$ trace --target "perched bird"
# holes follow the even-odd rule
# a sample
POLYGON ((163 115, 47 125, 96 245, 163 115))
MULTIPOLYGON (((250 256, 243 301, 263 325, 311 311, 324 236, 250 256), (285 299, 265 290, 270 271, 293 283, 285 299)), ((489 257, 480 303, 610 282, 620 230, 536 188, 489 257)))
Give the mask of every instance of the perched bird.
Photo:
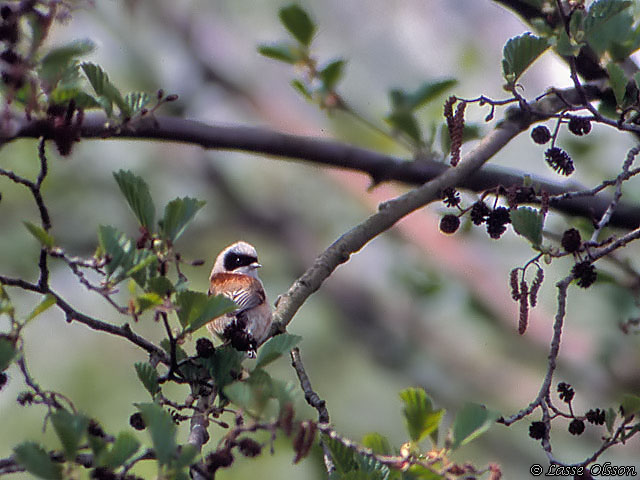
POLYGON ((223 295, 231 299, 238 305, 238 309, 232 312, 214 319, 206 325, 211 334, 216 334, 240 351, 247 351, 250 358, 255 357, 256 349, 267 339, 272 321, 272 314, 271 309, 267 301, 263 285, 257 274, 257 269, 262 266, 258 263, 256 250, 253 246, 243 241, 239 241, 225 248, 217 257, 210 275, 210 282, 209 295, 223 295))

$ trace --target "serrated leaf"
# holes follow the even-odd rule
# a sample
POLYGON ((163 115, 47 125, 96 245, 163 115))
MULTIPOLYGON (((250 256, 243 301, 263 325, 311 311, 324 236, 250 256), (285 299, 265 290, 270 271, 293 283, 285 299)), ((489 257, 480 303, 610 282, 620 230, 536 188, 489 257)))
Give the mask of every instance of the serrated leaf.
POLYGON ((364 435, 362 439, 362 445, 370 449, 375 453, 381 455, 391 455, 394 453, 391 447, 391 445, 386 437, 378 433, 375 432, 364 435))
POLYGON ((442 80, 427 82, 424 83, 413 92, 406 96, 408 107, 413 110, 417 109, 435 99, 458 83, 457 79, 450 78, 442 80))
POLYGON ((199 359, 215 382, 219 389, 233 382, 236 375, 232 375, 232 372, 237 373, 241 371, 241 363, 246 356, 244 352, 241 352, 228 345, 216 348, 212 357, 205 359, 199 359))
POLYGON ((482 405, 471 403, 466 403, 456 416, 453 425, 453 440, 452 449, 454 450, 478 437, 490 428, 500 416, 499 412, 489 410, 482 405))
POLYGON ((563 28, 558 33, 556 39, 556 49, 559 54, 563 56, 577 56, 579 53, 582 45, 576 42, 571 38, 569 36, 563 28))
POLYGON ((29 321, 33 319, 48 309, 56 303, 56 300, 54 296, 50 294, 46 294, 44 298, 32 311, 25 320, 29 321))
POLYGON ((79 414, 73 414, 65 410, 59 410, 50 416, 54 429, 62 445, 67 459, 74 459, 80 445, 82 439, 85 435, 89 422, 88 418, 79 414))
POLYGON ((213 296, 209 296, 203 293, 186 290, 177 295, 176 301, 179 308, 178 313, 178 317, 185 332, 194 332, 215 318, 238 309, 236 304, 228 298, 221 295, 213 296))
POLYGON ((123 431, 118 434, 110 450, 100 455, 98 465, 105 467, 115 469, 121 466, 139 450, 140 442, 129 432, 123 431))
POLYGON ((62 479, 62 465, 53 462, 46 451, 41 446, 34 442, 24 442, 14 448, 15 457, 16 461, 30 473, 35 476, 43 479, 54 480, 62 479))
POLYGON ((502 62, 504 79, 510 84, 513 85, 527 68, 549 47, 548 41, 544 38, 538 37, 528 32, 519 36, 509 39, 505 45, 503 51, 503 57, 502 62))
POLYGON ((108 258, 108 262, 105 266, 105 270, 111 281, 115 284, 130 276, 144 289, 147 268, 158 258, 148 250, 138 250, 133 241, 124 234, 118 231, 115 227, 101 225, 98 230, 98 236, 100 253, 108 258))
POLYGON ((622 396, 621 407, 623 414, 625 418, 629 418, 634 415, 640 412, 640 396, 630 394, 626 394, 622 396))
POLYGON ((152 233, 154 228, 155 214, 155 207, 147 184, 142 177, 135 175, 131 171, 119 170, 118 172, 114 172, 113 175, 118 185, 134 214, 142 226, 146 228, 148 232, 152 233))
POLYGON ((16 355, 17 351, 12 342, 8 338, 4 337, 0 337, 0 372, 5 370, 9 366, 16 355))
POLYGON ((263 44, 258 47, 258 53, 269 58, 291 64, 295 64, 304 58, 303 52, 300 51, 300 49, 293 45, 285 42, 273 44, 263 44))
POLYGON ((138 113, 150 102, 151 98, 149 94, 145 92, 130 92, 124 96, 124 101, 127 105, 129 109, 130 115, 134 115, 138 113))
POLYGON ((109 260, 105 267, 107 274, 112 275, 121 264, 125 262, 126 258, 130 253, 132 249, 132 241, 114 227, 101 225, 98 230, 98 235, 99 245, 104 255, 108 256, 109 260))
POLYGON ((629 0, 597 0, 590 5, 584 23, 585 34, 589 36, 594 34, 597 30, 601 28, 615 16, 631 6, 633 2, 629 0))
POLYGON ((281 8, 279 12, 279 16, 282 23, 285 27, 293 36, 297 40, 306 47, 308 47, 313 37, 316 27, 308 14, 303 8, 296 4, 291 4, 291 5, 281 8))
POLYGON ((544 218, 542 214, 538 210, 527 207, 521 207, 510 211, 511 222, 514 229, 518 234, 524 237, 531 242, 534 247, 539 247, 542 242, 542 233, 544 218))
POLYGON ((153 292, 148 292, 150 293, 145 293, 137 297, 135 300, 138 311, 139 314, 149 309, 163 304, 163 300, 158 294, 153 292))
POLYGON ((367 475, 367 479, 387 480, 390 472, 389 467, 383 464, 373 457, 363 455, 357 452, 356 451, 355 457, 356 463, 359 471, 365 472, 367 475))
POLYGON ((73 99, 77 108, 85 110, 96 108, 101 108, 101 106, 95 98, 88 94, 76 88, 61 88, 57 87, 49 96, 50 103, 58 105, 66 105, 73 99))
POLYGON ((328 435, 322 434, 321 438, 324 444, 328 447, 331 452, 331 457, 337 470, 341 474, 345 474, 355 469, 356 468, 355 453, 353 449, 347 447, 338 440, 330 437, 328 435))
POLYGON ((161 276, 149 278, 147 285, 148 290, 152 293, 159 295, 160 297, 164 297, 170 294, 175 290, 173 284, 167 277, 161 276))
POLYGON ((166 205, 163 218, 161 222, 161 231, 162 237, 174 243, 182 234, 187 226, 192 220, 196 214, 207 202, 188 197, 183 198, 177 198, 171 201, 166 205))
POLYGON ((150 403, 136 404, 140 411, 151 437, 152 442, 156 455, 158 461, 161 466, 169 464, 172 459, 175 455, 177 450, 176 437, 176 426, 171 416, 163 408, 156 404, 150 403))
POLYGON ((153 366, 148 363, 144 362, 138 362, 134 364, 134 366, 138 377, 146 389, 151 395, 153 398, 160 390, 158 379, 158 374, 156 370, 153 366))
POLYGON ((422 133, 415 117, 411 111, 403 110, 396 110, 387 116, 385 119, 395 130, 403 133, 412 139, 415 143, 420 144, 422 141, 422 133))
POLYGON ((50 248, 54 246, 55 242, 54 238, 47 232, 43 228, 32 223, 27 221, 23 221, 23 223, 29 231, 40 243, 43 247, 50 248))
POLYGON ((74 59, 92 52, 95 48, 95 43, 88 39, 77 40, 60 47, 53 48, 43 57, 40 63, 39 74, 40 78, 46 85, 47 90, 51 90, 61 79, 66 69, 74 63, 74 59))
POLYGON ((411 441, 419 442, 438 428, 445 412, 443 409, 434 410, 431 400, 422 388, 408 388, 400 392, 400 396, 404 403, 403 413, 411 441))
POLYGON ((118 89, 111 83, 105 71, 99 66, 94 63, 81 63, 81 67, 98 97, 98 101, 103 107, 108 116, 111 116, 113 102, 117 105, 123 115, 128 116, 132 115, 129 108, 118 89))
POLYGON ((609 82, 614 93, 617 105, 619 106, 623 105, 625 95, 626 91, 627 79, 623 69, 617 64, 613 62, 609 62, 606 67, 609 77, 609 82))
POLYGON ((257 357, 256 367, 263 367, 272 362, 284 354, 289 352, 294 347, 302 340, 301 336, 285 333, 283 334, 272 337, 261 347, 257 357))
POLYGON ((342 59, 338 59, 331 62, 322 68, 318 73, 320 79, 324 88, 328 91, 333 91, 341 78, 343 74, 344 66, 346 65, 346 61, 342 59))
POLYGON ((407 477, 402 477, 407 479, 432 480, 445 480, 447 478, 437 473, 422 465, 412 465, 407 472, 408 473, 407 477))

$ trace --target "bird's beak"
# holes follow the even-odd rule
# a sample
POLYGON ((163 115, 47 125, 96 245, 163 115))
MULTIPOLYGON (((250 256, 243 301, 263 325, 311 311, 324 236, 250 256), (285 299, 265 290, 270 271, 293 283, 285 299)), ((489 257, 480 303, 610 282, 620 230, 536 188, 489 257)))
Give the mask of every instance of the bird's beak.
POLYGON ((251 264, 250 265, 251 269, 254 270, 262 267, 262 265, 256 262, 255 262, 251 264))

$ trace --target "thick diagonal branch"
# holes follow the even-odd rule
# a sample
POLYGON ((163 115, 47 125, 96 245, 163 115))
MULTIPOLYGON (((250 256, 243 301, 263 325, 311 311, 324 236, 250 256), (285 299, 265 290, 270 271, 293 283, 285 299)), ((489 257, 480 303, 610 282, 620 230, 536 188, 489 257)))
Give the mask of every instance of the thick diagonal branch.
MULTIPOLYGON (((78 134, 83 138, 105 139, 112 138, 171 141, 199 145, 206 149, 238 150, 295 159, 327 166, 359 171, 368 174, 374 182, 397 181, 414 185, 421 185, 437 177, 449 168, 444 163, 426 160, 410 161, 367 149, 331 140, 292 135, 257 127, 208 125, 195 121, 163 116, 152 116, 135 119, 124 125, 119 125, 100 114, 86 116, 78 134)), ((561 97, 552 94, 531 104, 527 111, 511 106, 503 123, 519 125, 518 133, 536 122, 545 120, 570 105, 580 105, 581 99, 575 89, 569 89, 561 92, 561 97)), ((454 186, 478 192, 499 186, 522 185, 524 172, 493 166, 484 166, 472 175, 458 179, 454 186)), ((611 199, 604 194, 589 198, 555 199, 550 206, 564 213, 598 219, 606 211, 611 199)), ((25 137, 37 137, 54 138, 55 134, 49 121, 20 119, 12 135, 4 138, 3 142, 25 137)), ((619 203, 610 221, 610 226, 633 229, 640 225, 640 207, 623 203, 619 203)), ((564 184, 533 177, 534 182, 551 195, 558 195, 577 189, 564 184)), ((583 90, 589 99, 598 98, 602 93, 598 86, 586 85, 583 90)))

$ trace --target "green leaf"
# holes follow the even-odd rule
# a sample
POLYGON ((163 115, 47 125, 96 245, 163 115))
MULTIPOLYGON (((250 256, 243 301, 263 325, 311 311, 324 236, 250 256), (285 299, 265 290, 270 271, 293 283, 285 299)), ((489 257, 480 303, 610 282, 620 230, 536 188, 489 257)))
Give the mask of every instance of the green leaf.
POLYGON ((62 478, 62 466, 52 461, 47 453, 41 446, 34 442, 24 442, 14 448, 15 457, 18 464, 25 468, 31 474, 43 479, 57 480, 62 478))
POLYGON ((82 63, 81 67, 97 95, 99 96, 98 101, 103 107, 108 116, 111 116, 113 102, 117 105, 123 115, 127 116, 131 115, 128 104, 124 101, 121 93, 110 81, 105 71, 98 65, 91 63, 82 63))
POLYGON ((626 91, 627 79, 623 69, 617 64, 613 62, 609 62, 606 67, 609 77, 609 82, 614 93, 615 98, 618 106, 622 106, 623 104, 626 91))
POLYGON ((43 228, 32 223, 27 221, 22 221, 31 234, 40 242, 43 247, 50 248, 54 246, 55 242, 54 238, 47 232, 43 228))
POLYGON ((348 473, 356 468, 355 454, 354 450, 346 446, 338 440, 330 437, 328 435, 322 434, 322 441, 329 449, 331 453, 331 457, 338 472, 342 474, 348 473))
POLYGON ((155 207, 147 184, 142 177, 137 176, 130 171, 121 170, 113 173, 114 177, 134 214, 142 226, 146 228, 148 232, 152 233, 155 217, 155 207))
POLYGON ((131 92, 126 94, 123 101, 127 104, 129 111, 132 116, 138 113, 150 102, 151 98, 149 94, 145 92, 131 92))
POLYGON ((60 440, 67 459, 74 459, 89 424, 89 419, 83 415, 77 414, 73 414, 65 410, 59 410, 50 416, 55 432, 60 440))
POLYGON ((622 399, 621 406, 622 411, 625 418, 629 418, 634 415, 640 412, 640 396, 629 394, 625 394, 622 399))
POLYGON ((27 322, 31 320, 45 311, 55 304, 56 300, 54 296, 50 294, 46 294, 44 298, 33 310, 26 319, 27 322))
POLYGON ((76 88, 65 89, 57 87, 49 96, 50 103, 58 105, 67 105, 73 99, 77 107, 85 110, 97 108, 101 108, 101 106, 95 98, 88 94, 76 88))
POLYGON ((408 432, 412 441, 419 442, 438 428, 444 414, 446 410, 442 409, 434 410, 431 400, 422 388, 408 388, 400 392, 400 396, 404 403, 403 412, 408 432))
POLYGON ((241 363, 245 357, 245 353, 239 351, 228 345, 216 348, 212 357, 205 359, 200 359, 201 362, 215 381, 216 387, 221 388, 233 382, 237 375, 241 370, 241 363), (232 375, 233 371, 236 375, 232 375))
POLYGON ((144 362, 138 362, 134 364, 134 366, 138 377, 144 386, 151 395, 152 397, 160 391, 158 380, 158 374, 155 368, 151 364, 144 362))
POLYGON ((165 208, 163 218, 161 222, 161 232, 164 239, 174 242, 179 238, 184 231, 186 227, 196 214, 207 202, 188 197, 183 198, 177 198, 168 203, 165 208))
POLYGON ((189 467, 195 460, 199 454, 199 449, 195 445, 191 444, 182 445, 180 453, 174 465, 177 469, 189 467))
POLYGON ((233 403, 244 410, 250 410, 254 399, 253 389, 247 382, 235 382, 224 387, 223 391, 225 396, 233 403))
POLYGON ((4 371, 11 363, 15 357, 17 353, 13 343, 9 339, 5 337, 0 337, 0 371, 4 371))
POLYGON ((429 480, 445 480, 447 478, 437 473, 422 465, 413 465, 407 471, 408 475, 403 478, 414 480, 412 479, 429 480))
POLYGON ((404 133, 412 139, 415 143, 420 144, 422 141, 422 133, 416 119, 411 111, 403 110, 396 110, 387 116, 385 119, 395 130, 404 133))
POLYGON ((544 38, 538 37, 528 32, 519 36, 509 39, 505 45, 503 51, 503 58, 502 62, 504 79, 510 84, 513 85, 527 68, 549 47, 548 41, 544 38))
POLYGON ((391 455, 394 453, 388 440, 386 437, 378 433, 375 432, 364 435, 362 439, 362 445, 370 449, 375 453, 381 455, 391 455))
POLYGON ((453 425, 453 441, 452 448, 454 450, 476 438, 488 430, 500 416, 499 412, 489 410, 482 405, 472 403, 468 403, 463 406, 462 410, 457 413, 453 425))
POLYGON ((591 4, 584 22, 584 28, 586 36, 592 36, 608 22, 618 14, 630 7, 634 3, 629 0, 597 0, 591 4))
POLYGON ((171 460, 175 455, 177 450, 176 437, 176 426, 171 416, 163 408, 156 404, 150 403, 136 404, 140 411, 151 437, 152 442, 156 455, 158 461, 161 466, 169 464, 171 460))
POLYGON ((272 362, 284 354, 289 352, 294 347, 302 340, 301 336, 285 333, 270 338, 260 349, 258 356, 257 355, 256 367, 263 367, 272 362))
POLYGON ((137 304, 138 313, 141 313, 149 309, 164 304, 162 299, 157 293, 152 292, 148 293, 145 293, 137 297, 135 300, 136 306, 137 304))
POLYGON ((282 23, 285 27, 300 43, 306 47, 308 47, 314 35, 316 27, 310 17, 304 9, 296 4, 291 4, 291 5, 281 8, 279 12, 279 16, 282 23))
POLYGON ((563 28, 557 33, 556 44, 556 49, 558 53, 563 56, 577 56, 581 48, 581 44, 577 43, 574 39, 569 37, 569 36, 563 28))
POLYGON ((130 276, 142 287, 144 287, 146 276, 146 268, 156 260, 156 256, 147 250, 137 250, 133 241, 124 234, 118 231, 115 227, 103 225, 99 227, 98 235, 100 250, 109 260, 104 269, 114 284, 119 282, 130 276), (118 274, 114 276, 117 271, 118 274))
POLYGON ((95 43, 88 39, 74 41, 63 46, 51 49, 42 59, 40 63, 39 74, 41 80, 47 84, 47 90, 50 90, 57 83, 61 80, 65 70, 75 63, 75 58, 91 53, 96 47, 95 43))
POLYGON ((155 293, 161 297, 165 297, 171 294, 175 290, 173 284, 167 277, 159 276, 157 277, 153 277, 148 280, 147 287, 150 291, 150 293, 155 293))
POLYGON ((100 455, 99 461, 99 465, 108 468, 115 469, 121 466, 139 450, 140 443, 130 432, 124 431, 119 433, 110 450, 100 455))
POLYGON ((310 101, 314 100, 312 94, 307 88, 304 84, 303 82, 298 79, 295 79, 291 81, 291 86, 301 94, 306 100, 310 101))
POLYGON ((457 79, 449 78, 443 80, 427 82, 423 83, 420 87, 413 92, 407 95, 406 99, 409 108, 413 110, 417 109, 435 99, 458 83, 457 79))
POLYGON ((331 62, 322 68, 318 73, 320 79, 324 88, 328 91, 333 91, 341 78, 343 74, 344 66, 346 65, 346 61, 342 59, 338 59, 331 62))
POLYGON ((185 332, 194 332, 215 318, 233 311, 237 308, 236 304, 228 298, 221 295, 213 296, 209 296, 203 293, 187 290, 177 294, 176 302, 179 308, 178 313, 178 317, 185 332))
POLYGON ((516 232, 531 242, 534 247, 539 247, 542 242, 542 233, 544 218, 542 214, 538 210, 527 207, 521 207, 510 211, 511 224, 516 232))
MULTIPOLYGON (((176 344, 176 360, 178 363, 186 359, 188 356, 182 347, 176 344)), ((169 339, 165 338, 160 342, 160 346, 164 349, 167 354, 171 355, 171 348, 169 339)))
POLYGON ((269 58, 290 64, 294 64, 300 61, 305 57, 298 47, 289 43, 281 42, 282 43, 270 44, 263 44, 258 47, 258 53, 269 58))
POLYGON ((608 431, 611 435, 613 433, 613 429, 617 415, 616 411, 612 408, 608 408, 606 412, 605 413, 605 424, 608 431))

